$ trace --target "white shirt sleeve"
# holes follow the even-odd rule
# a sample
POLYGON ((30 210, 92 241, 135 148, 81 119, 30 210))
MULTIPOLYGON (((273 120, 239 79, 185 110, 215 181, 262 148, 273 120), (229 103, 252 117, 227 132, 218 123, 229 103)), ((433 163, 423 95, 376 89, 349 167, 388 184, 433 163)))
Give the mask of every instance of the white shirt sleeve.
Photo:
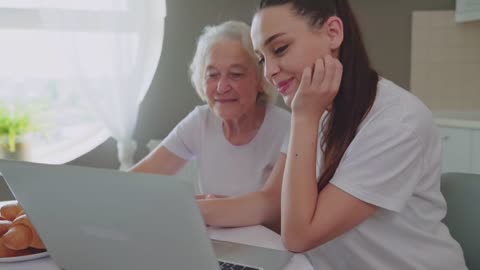
POLYGON ((201 114, 200 107, 196 107, 193 111, 188 114, 169 134, 162 142, 162 145, 166 147, 170 151, 180 157, 186 160, 191 160, 195 159, 199 152, 202 124, 202 119, 201 114))
POLYGON ((379 117, 366 124, 358 133, 348 148, 334 176, 330 182, 344 191, 361 200, 392 211, 401 211, 409 197, 412 195, 417 184, 421 179, 423 172, 423 148, 420 139, 417 135, 415 129, 397 121, 391 121, 379 117))

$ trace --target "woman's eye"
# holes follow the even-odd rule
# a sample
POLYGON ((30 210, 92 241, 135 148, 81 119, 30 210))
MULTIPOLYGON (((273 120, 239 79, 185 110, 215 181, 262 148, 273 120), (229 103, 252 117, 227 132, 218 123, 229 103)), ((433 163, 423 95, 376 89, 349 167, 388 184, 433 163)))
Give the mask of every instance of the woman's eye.
POLYGON ((239 78, 243 76, 243 73, 231 73, 231 76, 234 78, 239 78))
POLYGON ((207 79, 214 79, 218 78, 218 73, 209 73, 206 75, 207 79))
POLYGON ((288 45, 285 45, 274 49, 274 53, 277 55, 279 55, 283 53, 288 47, 288 45))

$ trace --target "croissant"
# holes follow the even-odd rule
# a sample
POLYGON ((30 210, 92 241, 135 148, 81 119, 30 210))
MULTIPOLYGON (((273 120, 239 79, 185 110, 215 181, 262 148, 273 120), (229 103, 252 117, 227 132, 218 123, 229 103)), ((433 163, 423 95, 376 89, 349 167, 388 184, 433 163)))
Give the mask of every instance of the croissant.
POLYGON ((0 220, 0 237, 1 237, 7 232, 10 227, 12 223, 11 221, 7 220, 0 220))
POLYGON ((0 258, 12 257, 21 256, 32 254, 31 250, 30 249, 26 249, 17 251, 18 250, 12 250, 4 246, 3 240, 4 239, 0 238, 0 258))
POLYGON ((14 203, 3 206, 0 210, 1 217, 0 222, 0 257, 10 257, 30 254, 36 250, 44 250, 45 246, 43 243, 36 230, 19 204, 14 203))
POLYGON ((3 205, 0 209, 0 216, 4 218, 5 219, 12 221, 22 212, 23 212, 23 208, 17 203, 8 203, 10 204, 3 205))
POLYGON ((27 227, 30 231, 32 235, 31 239, 27 239, 30 240, 28 243, 28 247, 32 247, 38 249, 45 249, 45 246, 43 242, 39 236, 35 228, 31 223, 29 218, 28 218, 26 214, 25 214, 18 216, 12 223, 12 224, 11 228, 15 228, 17 226, 23 226, 27 227))
POLYGON ((32 241, 33 237, 33 233, 26 225, 21 224, 19 225, 11 226, 7 232, 2 236, 4 246, 12 250, 20 250, 27 249, 30 245, 32 241))

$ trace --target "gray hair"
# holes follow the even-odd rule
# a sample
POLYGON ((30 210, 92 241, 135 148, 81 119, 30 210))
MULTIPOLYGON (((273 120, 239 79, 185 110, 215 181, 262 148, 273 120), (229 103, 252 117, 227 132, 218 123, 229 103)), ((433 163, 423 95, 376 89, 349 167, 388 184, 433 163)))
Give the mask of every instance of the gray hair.
POLYGON ((263 69, 254 52, 253 46, 250 35, 250 26, 244 22, 234 21, 228 21, 218 25, 212 26, 206 26, 198 39, 195 53, 189 68, 190 80, 198 95, 203 101, 207 101, 203 82, 205 77, 206 59, 208 53, 216 43, 227 38, 240 41, 256 65, 258 78, 262 81, 263 92, 258 95, 257 102, 273 103, 276 99, 277 93, 267 82, 263 75, 263 69))

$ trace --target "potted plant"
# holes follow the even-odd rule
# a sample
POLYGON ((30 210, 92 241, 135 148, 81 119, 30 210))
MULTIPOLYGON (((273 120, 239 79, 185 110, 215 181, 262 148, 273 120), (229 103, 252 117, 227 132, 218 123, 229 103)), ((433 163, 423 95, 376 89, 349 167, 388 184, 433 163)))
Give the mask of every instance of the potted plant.
POLYGON ((27 148, 25 144, 25 136, 30 133, 36 131, 36 129, 32 121, 30 116, 27 112, 11 111, 3 107, 0 107, 0 157, 11 159, 24 159, 27 151, 27 148))

